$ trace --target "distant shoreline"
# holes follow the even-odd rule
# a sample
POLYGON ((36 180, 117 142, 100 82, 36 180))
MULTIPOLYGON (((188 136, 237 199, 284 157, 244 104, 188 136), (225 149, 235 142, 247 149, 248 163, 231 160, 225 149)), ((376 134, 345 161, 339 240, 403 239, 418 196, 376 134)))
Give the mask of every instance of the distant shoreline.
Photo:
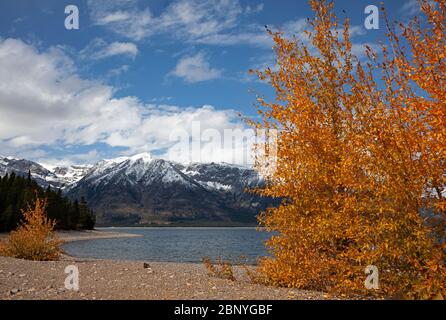
POLYGON ((89 240, 103 239, 124 238, 131 238, 142 237, 142 235, 137 234, 109 231, 94 229, 96 230, 69 231, 57 231, 56 233, 60 239, 66 242, 82 241, 89 240))
POLYGON ((197 226, 175 225, 161 225, 157 226, 153 225, 154 226, 118 226, 102 227, 98 227, 94 230, 100 231, 120 229, 137 230, 155 228, 153 229, 160 228, 169 228, 176 229, 174 228, 183 229, 254 229, 259 227, 257 226, 197 226))
MULTIPOLYGON (((80 231, 76 230, 65 230, 61 231, 56 231, 56 235, 65 242, 69 242, 91 240, 101 239, 124 238, 129 238, 142 237, 142 235, 136 234, 127 233, 110 231, 100 230, 84 230, 80 231)), ((8 237, 9 233, 0 233, 0 240, 4 240, 8 237)))
POLYGON ((195 228, 206 227, 227 228, 231 228, 235 227, 236 228, 245 227, 254 228, 260 226, 255 223, 232 223, 234 224, 228 223, 216 223, 210 222, 208 223, 177 223, 161 224, 163 223, 157 224, 144 224, 134 225, 136 224, 128 225, 97 225, 96 227, 97 229, 112 228, 149 228, 156 227, 154 228, 167 227, 188 227, 195 228))

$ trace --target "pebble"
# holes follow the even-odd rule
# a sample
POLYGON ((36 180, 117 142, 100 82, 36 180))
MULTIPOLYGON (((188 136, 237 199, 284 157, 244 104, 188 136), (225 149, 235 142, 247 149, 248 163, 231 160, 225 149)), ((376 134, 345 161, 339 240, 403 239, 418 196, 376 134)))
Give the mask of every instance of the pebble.
POLYGON ((15 288, 10 290, 10 294, 12 295, 16 294, 22 290, 15 288))

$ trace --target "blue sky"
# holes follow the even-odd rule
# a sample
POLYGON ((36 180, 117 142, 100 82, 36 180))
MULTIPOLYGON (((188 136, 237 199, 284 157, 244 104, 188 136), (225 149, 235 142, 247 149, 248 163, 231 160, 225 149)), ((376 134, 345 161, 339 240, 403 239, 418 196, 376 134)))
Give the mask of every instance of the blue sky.
MULTIPOLYGON (((172 145, 168 135, 175 129, 182 128, 189 130, 190 121, 200 121, 203 127, 221 130, 228 128, 244 128, 235 112, 250 116, 255 114, 255 96, 252 91, 272 97, 272 89, 247 74, 248 70, 274 64, 270 41, 264 30, 264 26, 299 35, 305 27, 306 18, 313 16, 307 1, 187 0, 166 1, 162 0, 87 0, 5 0, 0 2, 0 66, 3 71, 0 77, 0 154, 28 158, 49 163, 74 163, 93 162, 99 159, 142 152, 148 152, 163 157, 172 145), (65 30, 65 6, 73 4, 79 8, 80 30, 65 30)), ((335 7, 340 18, 347 17, 351 20, 353 42, 360 55, 362 44, 375 44, 384 39, 384 25, 378 30, 365 30, 364 25, 364 8, 371 4, 379 5, 381 1, 346 1, 336 0, 335 7)), ((384 1, 391 18, 403 20, 417 12, 414 0, 401 1, 384 1)))

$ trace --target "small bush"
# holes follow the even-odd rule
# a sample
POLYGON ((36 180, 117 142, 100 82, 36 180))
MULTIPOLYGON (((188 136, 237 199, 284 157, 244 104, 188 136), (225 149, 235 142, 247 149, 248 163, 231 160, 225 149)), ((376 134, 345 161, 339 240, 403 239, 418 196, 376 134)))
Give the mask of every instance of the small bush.
POLYGON ((259 273, 258 267, 247 266, 246 264, 241 264, 241 266, 245 272, 246 275, 251 283, 255 284, 268 285, 273 285, 269 279, 264 273, 260 272, 259 273))
POLYGON ((202 259, 202 260, 207 270, 209 275, 212 276, 233 281, 235 281, 236 280, 234 274, 232 265, 230 262, 226 262, 220 257, 218 257, 215 264, 212 261, 210 257, 206 257, 202 259))
POLYGON ((48 218, 46 214, 47 200, 37 198, 33 206, 28 206, 28 210, 23 210, 23 219, 19 226, 16 230, 11 232, 7 240, 0 244, 0 255, 23 259, 31 260, 46 261, 57 260, 63 251, 61 248, 62 241, 58 239, 54 232, 55 221, 48 218))

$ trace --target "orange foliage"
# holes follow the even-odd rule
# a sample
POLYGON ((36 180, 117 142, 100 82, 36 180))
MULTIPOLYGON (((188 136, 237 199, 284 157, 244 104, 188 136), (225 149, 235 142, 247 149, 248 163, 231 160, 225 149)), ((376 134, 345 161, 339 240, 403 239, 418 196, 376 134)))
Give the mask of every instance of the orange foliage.
POLYGON ((23 220, 21 224, 16 230, 11 232, 6 242, 1 244, 0 251, 1 255, 30 260, 48 261, 57 260, 62 252, 60 246, 63 242, 56 237, 53 231, 56 222, 47 218, 46 211, 47 201, 42 199, 37 198, 33 207, 29 206, 27 210, 23 212, 23 220))
MULTIPOLYGON (((428 18, 425 30, 415 21, 403 28, 410 56, 404 55, 398 35, 389 28, 390 49, 384 45, 381 59, 368 48, 369 61, 365 65, 352 53, 348 20, 340 27, 333 11, 333 3, 311 0, 310 4, 317 17, 309 22, 312 30, 306 31, 312 45, 306 45, 281 33, 269 31, 275 42, 277 70, 269 69, 256 72, 260 79, 270 82, 276 92, 276 101, 271 103, 259 98, 261 122, 250 122, 258 129, 278 129, 277 157, 274 171, 266 172, 267 188, 257 191, 263 195, 283 198, 282 204, 261 214, 258 221, 268 230, 278 232, 267 243, 273 255, 260 261, 259 270, 275 285, 354 294, 358 293, 413 298, 429 298, 439 295, 446 296, 445 248, 434 234, 432 224, 425 218, 427 212, 436 214, 438 231, 444 240, 445 199, 440 190, 445 187, 445 48, 444 3, 438 0, 437 9, 424 3, 423 10, 428 18), (379 271, 379 290, 370 291, 364 287, 365 271, 367 265, 376 265, 379 271), (384 89, 375 80, 377 70, 383 73, 384 89)), ((270 157, 264 155, 257 158, 257 168, 264 168, 270 157)), ((267 149, 259 144, 259 150, 267 149)))

